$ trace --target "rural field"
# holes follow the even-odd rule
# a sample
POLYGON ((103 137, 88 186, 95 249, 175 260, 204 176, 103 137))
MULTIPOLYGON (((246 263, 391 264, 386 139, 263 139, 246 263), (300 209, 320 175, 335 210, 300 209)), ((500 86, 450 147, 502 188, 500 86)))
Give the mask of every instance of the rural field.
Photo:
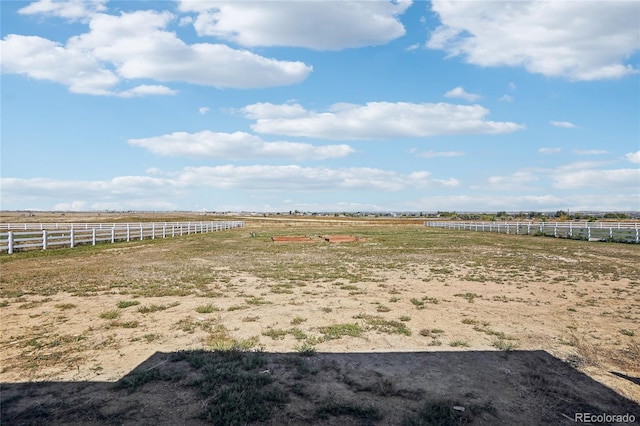
POLYGON ((176 213, 156 216, 76 215, 1 216, 2 222, 33 221, 245 220, 244 228, 172 238, 0 255, 1 383, 1 424, 378 424, 382 425, 463 424, 572 424, 576 413, 640 415, 640 245, 590 242, 565 239, 458 231, 425 227, 422 220, 283 217, 230 218, 176 213), (328 243, 322 236, 355 235, 356 242, 328 243), (272 242, 272 236, 308 236, 308 242, 272 242))

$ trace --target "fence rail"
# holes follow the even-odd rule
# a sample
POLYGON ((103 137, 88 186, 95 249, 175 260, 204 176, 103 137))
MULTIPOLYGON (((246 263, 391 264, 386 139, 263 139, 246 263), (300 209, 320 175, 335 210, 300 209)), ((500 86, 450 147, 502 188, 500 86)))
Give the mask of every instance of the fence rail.
POLYGON ((153 222, 131 223, 36 223, 0 223, 0 252, 11 254, 17 251, 40 249, 45 250, 57 247, 74 247, 88 244, 95 245, 102 242, 114 243, 118 241, 128 241, 161 238, 166 238, 192 234, 213 232, 235 228, 244 227, 244 221, 209 221, 207 222, 153 222))
POLYGON ((493 232, 509 234, 551 236, 563 238, 580 239, 591 241, 604 241, 634 243, 640 243, 640 224, 625 222, 511 222, 507 221, 483 222, 449 221, 426 221, 424 226, 460 230, 468 230, 484 232, 493 232))

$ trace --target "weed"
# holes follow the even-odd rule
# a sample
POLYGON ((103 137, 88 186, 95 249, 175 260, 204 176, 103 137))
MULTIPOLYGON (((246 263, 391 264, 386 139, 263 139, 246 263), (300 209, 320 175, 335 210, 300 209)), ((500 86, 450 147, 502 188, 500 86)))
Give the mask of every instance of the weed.
POLYGON ((247 309, 250 307, 247 305, 232 305, 234 306, 230 306, 227 310, 230 312, 240 310, 247 309))
POLYGON ((211 330, 206 340, 206 345, 213 349, 225 351, 232 350, 247 350, 252 348, 258 343, 258 338, 256 337, 241 340, 237 340, 230 336, 224 325, 218 325, 213 329, 211 330))
POLYGON ((328 340, 338 339, 344 336, 358 337, 365 331, 359 324, 355 323, 343 323, 341 324, 335 324, 319 328, 319 331, 323 334, 325 339, 328 340))
POLYGON ((9 304, 8 300, 4 300, 0 302, 0 307, 5 307, 9 306, 9 304))
POLYGON ((411 317, 409 316, 402 316, 398 319, 401 321, 405 322, 409 322, 411 319, 411 317))
POLYGON ((395 303, 399 301, 399 298, 397 297, 391 297, 389 300, 390 303, 395 303))
POLYGON ((379 409, 372 405, 364 407, 345 401, 341 401, 339 402, 333 399, 328 399, 321 402, 314 413, 317 418, 325 420, 330 417, 343 416, 350 416, 359 419, 370 421, 380 421, 383 417, 379 409))
POLYGON ((121 309, 126 309, 124 308, 140 305, 140 301, 132 300, 130 301, 122 301, 118 302, 117 307, 121 309))
POLYGON ((463 340, 454 340, 449 343, 449 346, 454 347, 469 347, 469 343, 463 340))
POLYGON ((63 304, 56 304, 55 307, 63 311, 66 310, 72 309, 76 307, 76 305, 71 303, 65 303, 63 304))
POLYGON ((305 356, 312 356, 316 355, 316 350, 315 346, 312 345, 307 342, 302 343, 304 344, 295 347, 296 350, 300 355, 305 356))
POLYGON ((381 313, 388 312, 391 310, 391 309, 383 305, 379 305, 376 309, 377 312, 383 312, 381 313))
POLYGON ((151 313, 161 311, 168 309, 168 307, 169 306, 152 304, 148 306, 142 306, 138 308, 138 312, 142 313, 143 314, 151 313))
POLYGON ((120 316, 120 312, 117 310, 106 310, 108 311, 104 311, 99 314, 99 317, 103 319, 116 319, 120 316))
POLYGON ((274 340, 281 339, 282 339, 289 333, 285 330, 281 329, 275 329, 269 328, 261 333, 263 336, 270 337, 274 340))
POLYGON ((494 340, 493 339, 492 346, 493 346, 500 350, 506 351, 510 351, 514 350, 518 345, 514 342, 509 340, 501 339, 503 338, 499 338, 494 340))
POLYGON ((632 330, 622 329, 621 328, 620 333, 626 336, 635 336, 635 332, 632 330))
POLYGON ((202 314, 211 313, 218 311, 221 309, 209 304, 206 305, 202 305, 195 308, 195 311, 202 314))
POLYGON ((415 298, 411 298, 413 299, 410 299, 411 303, 417 307, 419 309, 424 309, 425 302, 415 298))
POLYGON ((472 292, 468 292, 466 293, 462 293, 454 294, 455 297, 460 297, 464 298, 470 303, 474 303, 474 299, 477 298, 481 298, 482 296, 472 292))
POLYGON ((403 334, 409 336, 411 335, 411 330, 404 324, 400 322, 391 320, 387 320, 379 316, 374 316, 361 313, 353 317, 355 319, 363 319, 369 329, 392 334, 403 334))
POLYGON ((464 324, 471 325, 477 325, 478 323, 478 321, 474 319, 466 318, 462 320, 463 325, 464 324))
POLYGON ((157 340, 161 338, 160 334, 150 333, 142 336, 143 339, 148 343, 150 343, 157 340))
POLYGON ((260 297, 253 297, 253 298, 245 300, 246 303, 250 305, 260 305, 271 304, 272 302, 267 301, 260 297))
POLYGON ((291 324, 294 325, 299 325, 307 321, 307 319, 297 316, 291 320, 291 324))
POLYGON ((325 307, 320 310, 324 311, 322 312, 329 313, 333 311, 333 309, 329 307, 325 307))
POLYGON ((423 406, 417 414, 404 416, 402 426, 417 426, 428 425, 453 426, 466 424, 471 421, 471 417, 466 410, 462 412, 453 408, 460 405, 451 401, 430 401, 423 406))
POLYGON ((243 322, 255 322, 259 320, 261 318, 258 316, 247 316, 242 319, 243 322))

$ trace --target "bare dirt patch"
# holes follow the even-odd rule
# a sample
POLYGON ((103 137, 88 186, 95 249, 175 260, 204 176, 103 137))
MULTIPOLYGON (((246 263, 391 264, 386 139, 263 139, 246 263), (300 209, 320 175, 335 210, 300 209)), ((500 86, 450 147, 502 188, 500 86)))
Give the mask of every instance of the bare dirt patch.
POLYGON ((88 424, 123 423, 215 422, 235 407, 233 382, 264 383, 264 394, 254 396, 273 409, 237 423, 265 422, 272 424, 424 424, 431 414, 458 424, 533 424, 566 422, 577 410, 623 414, 631 411, 640 420, 640 344, 640 246, 438 230, 410 223, 278 220, 252 220, 242 229, 170 239, 24 253, 0 257, 2 423, 29 424, 42 420, 88 424), (306 244, 273 244, 274 235, 354 235, 360 240, 346 244, 330 244, 319 237, 306 244), (236 354, 227 372, 211 372, 211 360, 236 354))

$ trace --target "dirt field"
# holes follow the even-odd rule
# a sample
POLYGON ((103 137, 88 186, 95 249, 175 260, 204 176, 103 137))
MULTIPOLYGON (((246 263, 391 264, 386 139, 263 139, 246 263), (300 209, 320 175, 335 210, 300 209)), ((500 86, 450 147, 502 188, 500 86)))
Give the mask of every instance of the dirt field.
MULTIPOLYGON (((246 228, 179 238, 0 255, 2 424, 466 424, 571 424, 577 413, 632 415, 640 422, 640 246, 443 230, 421 227, 421 221, 275 218, 246 218, 246 228), (358 236, 357 242, 330 243, 320 237, 334 234, 358 236), (275 236, 309 236, 310 242, 273 243, 275 236)), ((135 221, 141 218, 130 215, 92 217, 65 214, 66 221, 135 221)), ((170 214, 155 220, 210 220, 214 217, 170 214)), ((54 219, 37 216, 1 217, 5 221, 54 219)))

